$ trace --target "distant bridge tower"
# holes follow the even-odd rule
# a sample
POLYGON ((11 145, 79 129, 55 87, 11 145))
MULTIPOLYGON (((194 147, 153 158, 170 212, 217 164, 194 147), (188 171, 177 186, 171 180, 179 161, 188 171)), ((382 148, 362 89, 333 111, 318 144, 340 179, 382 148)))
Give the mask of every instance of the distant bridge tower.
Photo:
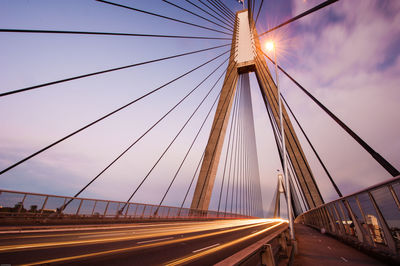
MULTIPOLYGON (((273 118, 278 126, 280 123, 279 116, 278 95, 278 91, 264 58, 259 39, 251 13, 247 9, 236 13, 236 18, 229 62, 220 97, 206 149, 199 176, 190 208, 202 210, 208 210, 223 144, 238 80, 240 74, 246 74, 250 72, 255 72, 257 79, 266 108, 271 110, 273 118)), ((308 163, 284 106, 282 107, 284 122, 285 138, 285 142, 288 155, 299 183, 309 209, 323 204, 323 200, 308 163)))
POLYGON ((283 175, 281 174, 278 175, 278 180, 276 193, 274 211, 274 218, 279 218, 281 217, 280 212, 280 198, 281 194, 286 194, 284 187, 283 180, 283 175))

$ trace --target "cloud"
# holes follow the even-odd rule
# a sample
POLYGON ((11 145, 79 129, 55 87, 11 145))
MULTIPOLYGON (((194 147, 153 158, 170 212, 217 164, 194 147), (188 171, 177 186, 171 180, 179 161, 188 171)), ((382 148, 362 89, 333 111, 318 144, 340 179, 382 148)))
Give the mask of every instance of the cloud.
MULTIPOLYGON (((400 1, 340 1, 295 23, 296 32, 294 40, 298 49, 294 51, 296 62, 291 62, 287 71, 377 151, 398 168, 400 168, 400 141, 398 137, 400 130, 400 115, 398 111, 400 75, 400 26, 400 1)), ((282 80, 284 92, 306 130, 342 189, 347 193, 366 187, 390 177, 377 163, 324 114, 308 99, 286 79, 282 80)), ((317 179, 323 193, 328 198, 335 197, 331 187, 317 163, 312 162, 317 179)), ((316 5, 319 1, 292 1, 294 15, 316 5)), ((310 158, 314 157, 308 152, 310 158)))

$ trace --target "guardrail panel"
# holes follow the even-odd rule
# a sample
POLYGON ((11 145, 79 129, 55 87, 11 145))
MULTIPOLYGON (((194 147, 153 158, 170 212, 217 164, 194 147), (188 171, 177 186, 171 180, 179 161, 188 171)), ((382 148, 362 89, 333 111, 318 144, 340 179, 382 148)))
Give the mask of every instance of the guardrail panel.
POLYGON ((400 246, 400 210, 396 203, 394 198, 388 187, 384 187, 379 189, 378 189, 371 192, 380 211, 385 219, 388 226, 391 232, 392 236, 397 243, 397 246, 400 246))
POLYGON ((138 204, 137 209, 135 216, 136 217, 142 217, 143 212, 145 207, 146 206, 142 204, 138 204))
POLYGON ((3 212, 18 212, 18 210, 22 207, 22 203, 25 196, 25 194, 21 193, 20 193, 1 192, 0 195, 0 207, 1 205, 0 211, 3 212))
POLYGON ((398 183, 392 184, 392 187, 397 197, 397 199, 400 199, 400 182, 396 182, 398 183))
POLYGON ((353 221, 353 217, 351 217, 351 221, 355 223, 356 222, 357 222, 362 233, 362 235, 364 235, 368 237, 369 239, 369 234, 366 234, 366 229, 364 225, 365 223, 364 219, 355 197, 346 198, 350 208, 350 210, 353 214, 356 221, 353 221))
POLYGON ((169 210, 169 207, 165 207, 161 206, 158 208, 157 215, 158 216, 161 218, 165 218, 166 217, 169 210))
POLYGON ((168 218, 173 218, 177 217, 178 211, 179 213, 179 208, 173 207, 171 207, 168 214, 168 218))
POLYGON ((346 226, 345 226, 347 234, 351 236, 357 237, 357 233, 356 232, 354 223, 350 217, 350 215, 349 211, 344 203, 344 201, 338 201, 336 202, 340 209, 342 215, 345 220, 346 226))
POLYGON ((80 199, 73 199, 71 202, 69 197, 68 199, 67 197, 67 202, 69 202, 63 211, 63 214, 72 215, 76 215, 76 213, 80 205, 81 201, 80 199))
POLYGON ((136 211, 137 213, 138 204, 132 203, 130 203, 129 206, 129 208, 126 214, 126 217, 132 218, 135 217, 136 211))
POLYGON ((118 202, 112 202, 110 201, 108 205, 108 206, 105 216, 107 217, 111 217, 116 216, 118 211, 119 211, 119 207, 120 203, 118 202))
POLYGON ((23 207, 21 211, 22 212, 36 213, 41 212, 44 202, 45 204, 46 196, 36 195, 27 195, 23 203, 23 207))
POLYGON ((94 207, 93 214, 95 216, 99 216, 97 217, 103 216, 107 205, 107 202, 105 201, 97 201, 96 204, 95 209, 94 207))
POLYGON ((46 204, 45 209, 46 209, 55 213, 66 203, 66 199, 62 197, 49 197, 46 204))
POLYGON ((189 215, 189 209, 180 209, 178 212, 178 216, 181 217, 188 217, 189 215))
POLYGON ((339 233, 340 231, 340 229, 337 220, 334 215, 334 212, 332 210, 332 204, 328 204, 326 207, 327 214, 330 222, 331 230, 331 231, 335 233, 339 233))
POLYGON ((362 210, 363 210, 364 222, 362 226, 366 229, 365 230, 369 232, 372 239, 375 243, 384 244, 386 244, 381 222, 379 221, 378 214, 377 214, 373 205, 367 193, 363 193, 357 196, 360 203, 362 210))
POLYGON ((143 217, 148 218, 150 218, 154 216, 154 212, 156 209, 156 207, 152 205, 147 205, 147 206, 144 213, 143 212, 143 217))
POLYGON ((82 203, 79 213, 81 215, 88 215, 86 216, 92 215, 93 209, 95 206, 96 201, 94 200, 84 200, 82 203))
POLYGON ((336 225, 338 228, 338 232, 340 232, 340 234, 345 235, 346 233, 343 221, 341 217, 340 216, 339 212, 335 203, 332 203, 331 206, 331 208, 336 225))

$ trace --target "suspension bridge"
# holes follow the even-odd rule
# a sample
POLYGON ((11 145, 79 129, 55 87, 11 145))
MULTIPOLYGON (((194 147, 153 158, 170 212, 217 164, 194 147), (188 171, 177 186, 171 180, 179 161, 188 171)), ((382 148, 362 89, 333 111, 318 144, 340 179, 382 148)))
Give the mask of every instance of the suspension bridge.
MULTIPOLYGON (((391 262, 399 262, 400 224, 400 174, 395 161, 366 141, 358 130, 333 108, 328 107, 281 64, 288 50, 277 33, 327 10, 326 16, 336 19, 332 12, 343 1, 331 0, 320 2, 268 28, 265 24, 275 4, 270 1, 222 1, 218 0, 152 1, 113 1, 98 0, 75 3, 6 3, 0 23, 0 38, 5 41, 2 57, 9 60, 0 91, 3 131, 0 165, 0 218, 1 228, 0 261, 6 263, 33 265, 58 263, 142 265, 167 264, 274 265, 280 261, 292 263, 297 250, 302 248, 301 225, 307 225, 374 254, 378 258, 391 262), (353 188, 343 187, 330 169, 330 163, 312 140, 313 135, 301 122, 304 114, 285 94, 288 84, 314 107, 361 151, 365 160, 387 178, 353 188), (268 158, 274 158, 273 169, 265 170, 268 158), (267 39, 275 42, 266 49, 265 43, 267 39), (267 150, 261 143, 269 143, 267 150)), ((327 136, 331 126, 318 125, 318 133, 327 136)), ((358 179, 348 174, 345 179, 358 179)))

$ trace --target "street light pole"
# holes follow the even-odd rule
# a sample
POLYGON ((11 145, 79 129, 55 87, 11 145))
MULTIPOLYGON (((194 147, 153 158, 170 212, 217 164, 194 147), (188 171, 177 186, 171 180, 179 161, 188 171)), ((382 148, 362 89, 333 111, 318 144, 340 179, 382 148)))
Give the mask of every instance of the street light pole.
POLYGON ((245 3, 244 5, 245 0, 239 0, 238 2, 243 4, 243 10, 245 7, 245 3))
POLYGON ((278 69, 277 64, 276 48, 274 45, 273 49, 274 53, 275 65, 276 83, 279 102, 279 108, 280 124, 282 140, 282 146, 281 144, 282 149, 283 163, 283 172, 285 183, 286 189, 287 209, 289 221, 290 236, 292 240, 295 240, 293 219, 291 199, 291 195, 289 179, 288 174, 287 160, 285 142, 285 138, 283 121, 282 106, 282 102, 280 90, 279 85, 278 69))

